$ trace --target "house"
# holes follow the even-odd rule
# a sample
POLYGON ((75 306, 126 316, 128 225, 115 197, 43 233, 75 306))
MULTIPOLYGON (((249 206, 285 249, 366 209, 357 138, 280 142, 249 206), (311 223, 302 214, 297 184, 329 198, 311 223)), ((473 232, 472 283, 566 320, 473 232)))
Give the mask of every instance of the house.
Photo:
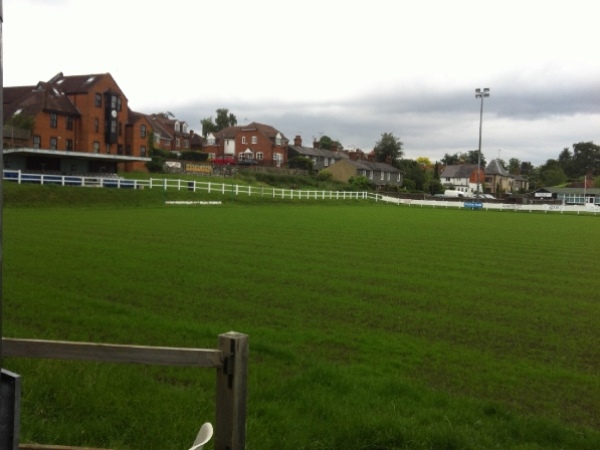
POLYGON ((541 188, 531 193, 530 196, 539 201, 550 200, 550 199, 557 200, 564 204, 573 205, 596 205, 600 206, 600 188, 589 188, 585 187, 573 188, 569 188, 547 187, 541 188))
POLYGON ((379 187, 388 185, 401 186, 402 182, 402 177, 400 171, 390 164, 360 160, 355 160, 349 158, 336 161, 333 165, 329 166, 326 170, 331 173, 334 180, 342 182, 348 182, 351 177, 359 176, 363 176, 367 178, 374 184, 379 187))
POLYGON ((459 191, 464 193, 470 196, 478 192, 478 185, 479 187, 479 192, 482 193, 486 192, 484 188, 485 175, 483 170, 479 169, 476 164, 462 164, 458 165, 449 165, 444 167, 440 174, 440 181, 447 189, 459 191))
POLYGON ((208 133, 205 139, 203 152, 208 153, 211 159, 232 157, 239 163, 254 162, 258 165, 268 167, 282 167, 287 163, 288 145, 288 140, 285 135, 270 125, 253 122, 247 125, 229 127, 219 131, 208 133))
POLYGON ((509 173, 503 166, 498 159, 493 159, 488 165, 485 170, 486 188, 486 192, 497 195, 505 193, 519 192, 523 192, 529 189, 529 183, 526 177, 509 173))
POLYGON ((5 122, 20 114, 33 118, 34 124, 28 135, 17 141, 3 136, 5 168, 32 171, 54 172, 66 174, 87 172, 98 173, 115 173, 117 169, 130 170, 137 164, 142 165, 151 159, 141 154, 141 146, 128 140, 132 136, 126 128, 130 125, 128 99, 109 73, 69 76, 59 73, 46 82, 40 82, 34 86, 4 87, 3 110, 5 122))
POLYGON ((339 160, 349 158, 345 153, 334 150, 328 150, 319 148, 318 145, 313 144, 313 147, 304 147, 302 144, 302 138, 298 134, 294 139, 294 144, 288 146, 288 160, 298 157, 303 157, 309 159, 313 162, 313 170, 316 172, 327 168, 339 160))
POLYGON ((194 132, 188 128, 188 124, 184 121, 172 118, 165 114, 153 114, 150 116, 153 129, 154 139, 154 145, 158 148, 177 153, 191 150, 191 144, 194 132))

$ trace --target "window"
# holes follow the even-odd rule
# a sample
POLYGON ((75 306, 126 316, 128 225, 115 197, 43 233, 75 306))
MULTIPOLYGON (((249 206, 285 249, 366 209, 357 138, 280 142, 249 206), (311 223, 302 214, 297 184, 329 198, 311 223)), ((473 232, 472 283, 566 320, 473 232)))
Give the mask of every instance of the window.
POLYGON ((51 113, 50 116, 50 127, 53 128, 57 128, 57 114, 53 113, 51 113))
POLYGON ((73 140, 71 139, 66 139, 66 150, 69 151, 73 151, 73 140))
POLYGON ((140 132, 140 137, 142 138, 146 138, 146 125, 141 125, 140 132))
POLYGON ((96 93, 95 96, 95 106, 98 107, 102 107, 102 95, 100 93, 96 93))
POLYGON ((118 111, 121 111, 122 109, 122 101, 120 97, 117 97, 117 107, 118 111))
POLYGON ((124 154, 123 150, 123 146, 120 144, 118 144, 117 147, 117 153, 118 155, 122 155, 124 154))
POLYGON ((105 150, 106 154, 110 154, 110 144, 105 144, 105 150))
POLYGON ((146 148, 145 146, 141 146, 140 149, 140 156, 142 157, 146 157, 147 151, 146 152, 146 148))
POLYGON ((38 149, 40 148, 41 144, 41 137, 38 135, 34 135, 33 138, 33 148, 38 149))
POLYGON ((260 161, 262 161, 264 158, 263 152, 257 152, 256 155, 256 159, 260 161))
POLYGON ((370 171, 369 169, 368 173, 369 177, 368 175, 369 179, 371 179, 372 181, 373 177, 373 171, 370 171))
POLYGON ((96 153, 100 153, 100 145, 98 141, 94 141, 93 144, 93 152, 96 153))
POLYGON ((184 133, 188 133, 188 127, 187 123, 184 122, 182 125, 182 129, 184 133))
POLYGON ((72 130, 73 128, 73 117, 69 116, 66 116, 66 129, 68 130, 72 130))
POLYGON ((50 149, 53 150, 57 150, 57 138, 55 137, 51 137, 50 140, 50 149))
POLYGON ((252 136, 251 141, 252 144, 257 144, 257 136, 252 136))
POLYGON ((281 135, 279 132, 276 136, 275 142, 277 146, 280 146, 281 145, 282 137, 281 139, 281 135))
POLYGON ((215 145, 215 138, 211 136, 212 137, 207 138, 207 145, 215 145))
POLYGON ((390 181, 391 179, 391 173, 389 172, 387 172, 387 181, 390 181))
POLYGON ((100 119, 96 118, 94 120, 94 129, 97 134, 99 131, 99 120, 100 119))
POLYGON ((326 168, 329 164, 329 158, 324 158, 324 165, 326 168))
POLYGON ((183 143, 183 147, 186 149, 190 148, 189 147, 189 143, 188 139, 184 139, 183 143))
POLYGON ((401 175, 399 172, 397 176, 397 181, 400 182, 401 182, 401 175))
POLYGON ((241 139, 242 144, 246 144, 247 143, 246 138, 245 136, 242 136, 242 141, 241 139))
POLYGON ((178 148, 180 147, 180 139, 178 136, 176 139, 176 144, 175 142, 176 148, 178 148))

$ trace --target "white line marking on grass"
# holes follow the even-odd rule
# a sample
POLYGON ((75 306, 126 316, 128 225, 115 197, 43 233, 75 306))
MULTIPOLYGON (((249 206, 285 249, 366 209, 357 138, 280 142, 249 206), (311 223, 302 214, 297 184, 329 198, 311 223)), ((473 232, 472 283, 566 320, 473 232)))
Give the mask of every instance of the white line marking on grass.
POLYGON ((223 203, 220 201, 166 201, 165 204, 186 205, 220 205, 223 203))

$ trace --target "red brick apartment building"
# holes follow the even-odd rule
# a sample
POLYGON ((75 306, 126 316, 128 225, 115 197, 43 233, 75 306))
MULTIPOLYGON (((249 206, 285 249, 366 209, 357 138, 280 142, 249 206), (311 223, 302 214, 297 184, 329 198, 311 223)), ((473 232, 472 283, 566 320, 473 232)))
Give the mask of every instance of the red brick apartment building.
POLYGON ((209 154, 210 159, 232 157, 239 163, 252 162, 262 166, 273 167, 281 167, 287 164, 288 139, 279 131, 273 127, 268 125, 253 122, 248 125, 229 127, 217 132, 208 133, 205 139, 203 151, 209 154))
POLYGON ((3 139, 5 168, 25 170, 64 173, 115 173, 119 170, 131 171, 146 170, 146 162, 150 161, 149 151, 152 146, 174 151, 189 150, 192 144, 193 132, 188 130, 187 124, 159 114, 148 115, 131 111, 128 106, 128 99, 109 73, 69 76, 59 73, 47 82, 40 82, 34 86, 5 87, 3 108, 5 125, 3 139), (10 126, 11 118, 20 114, 33 118, 34 124, 32 131, 10 126))

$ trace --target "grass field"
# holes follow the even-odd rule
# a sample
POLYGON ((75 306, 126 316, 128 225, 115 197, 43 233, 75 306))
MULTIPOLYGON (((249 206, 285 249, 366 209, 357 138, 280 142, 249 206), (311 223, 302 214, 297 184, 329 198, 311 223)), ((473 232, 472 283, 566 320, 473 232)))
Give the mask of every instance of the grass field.
MULTIPOLYGON (((225 199, 222 206, 164 206, 160 193, 6 186, 4 220, 4 336, 167 346, 214 347, 219 333, 234 330, 250 335, 250 369, 247 433, 247 449, 600 449, 600 293, 595 269, 600 251, 600 218, 579 216, 412 208, 365 203, 323 203, 225 199)), ((134 449, 188 449, 201 422, 214 419, 214 372, 205 370, 6 358, 4 367, 23 375, 22 442, 134 449)))

